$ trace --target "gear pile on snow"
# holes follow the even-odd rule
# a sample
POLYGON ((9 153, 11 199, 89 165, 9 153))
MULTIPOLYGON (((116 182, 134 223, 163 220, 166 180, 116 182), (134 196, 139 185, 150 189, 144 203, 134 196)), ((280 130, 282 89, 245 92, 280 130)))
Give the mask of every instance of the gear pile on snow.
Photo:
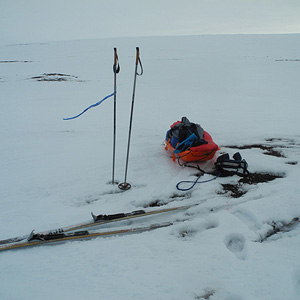
POLYGON ((167 131, 165 143, 166 143, 165 149, 173 153, 173 161, 177 157, 187 162, 196 161, 203 161, 212 159, 216 152, 219 148, 217 144, 214 143, 212 138, 209 133, 204 130, 200 125, 190 122, 186 117, 182 117, 182 120, 176 122, 171 125, 171 129, 167 131))

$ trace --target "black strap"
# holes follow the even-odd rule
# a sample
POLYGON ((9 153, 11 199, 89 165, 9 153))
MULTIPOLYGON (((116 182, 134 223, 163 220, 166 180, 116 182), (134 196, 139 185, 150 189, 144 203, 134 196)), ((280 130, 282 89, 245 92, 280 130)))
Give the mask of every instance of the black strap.
POLYGON ((139 77, 140 76, 143 74, 143 68, 140 57, 138 57, 138 61, 140 68, 140 72, 136 71, 138 72, 136 73, 139 77))

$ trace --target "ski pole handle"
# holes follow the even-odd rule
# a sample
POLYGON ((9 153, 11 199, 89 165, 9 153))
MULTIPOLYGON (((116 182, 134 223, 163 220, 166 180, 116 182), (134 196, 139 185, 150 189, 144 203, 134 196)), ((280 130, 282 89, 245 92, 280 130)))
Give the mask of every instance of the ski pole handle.
POLYGON ((139 47, 136 47, 136 65, 138 65, 139 61, 139 47))
POLYGON ((114 59, 113 72, 115 73, 119 73, 120 69, 118 58, 117 52, 117 48, 114 48, 114 59))

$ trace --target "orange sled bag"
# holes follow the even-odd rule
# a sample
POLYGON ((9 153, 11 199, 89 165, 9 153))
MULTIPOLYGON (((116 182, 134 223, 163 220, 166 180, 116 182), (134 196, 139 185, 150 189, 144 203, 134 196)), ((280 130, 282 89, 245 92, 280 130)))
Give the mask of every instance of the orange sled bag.
POLYGON ((219 148, 217 144, 214 143, 210 134, 203 130, 203 128, 198 124, 192 123, 184 116, 181 121, 177 121, 171 125, 171 129, 167 131, 165 143, 166 144, 165 149, 173 153, 173 162, 177 157, 187 162, 196 161, 203 161, 212 159, 216 152, 219 148))

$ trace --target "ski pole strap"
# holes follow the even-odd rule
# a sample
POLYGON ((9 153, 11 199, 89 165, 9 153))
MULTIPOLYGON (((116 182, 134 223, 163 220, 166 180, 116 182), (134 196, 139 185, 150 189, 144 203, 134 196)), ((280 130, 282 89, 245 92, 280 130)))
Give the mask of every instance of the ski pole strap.
POLYGON ((139 52, 139 47, 136 47, 136 66, 138 66, 139 64, 140 68, 140 72, 136 71, 136 75, 141 76, 143 73, 143 68, 140 57, 139 52))
POLYGON ((113 72, 116 74, 120 72, 120 68, 119 61, 117 53, 117 48, 114 48, 114 59, 113 72))
POLYGON ((88 110, 99 105, 107 99, 111 97, 115 94, 115 92, 107 96, 98 102, 92 105, 91 105, 79 114, 73 117, 65 118, 62 119, 64 120, 71 120, 77 118, 83 114, 88 110))

